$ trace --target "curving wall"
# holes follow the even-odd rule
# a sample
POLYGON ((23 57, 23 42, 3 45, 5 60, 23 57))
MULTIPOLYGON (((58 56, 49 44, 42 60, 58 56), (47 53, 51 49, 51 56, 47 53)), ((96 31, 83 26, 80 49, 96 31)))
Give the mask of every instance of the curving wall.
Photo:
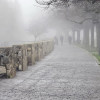
POLYGON ((31 44, 15 45, 14 45, 11 47, 6 47, 0 48, 0 76, 4 76, 4 74, 7 78, 11 78, 15 77, 16 73, 16 71, 23 71, 28 69, 28 66, 31 66, 35 64, 35 62, 39 61, 49 54, 49 53, 53 51, 54 47, 54 41, 52 40, 48 40, 50 41, 43 41, 35 42, 31 44))

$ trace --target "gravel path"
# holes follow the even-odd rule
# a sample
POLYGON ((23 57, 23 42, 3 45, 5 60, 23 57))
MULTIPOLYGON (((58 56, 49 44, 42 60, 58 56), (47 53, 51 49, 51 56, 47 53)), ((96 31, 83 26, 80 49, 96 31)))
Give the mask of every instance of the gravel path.
POLYGON ((100 100, 100 68, 97 64, 94 58, 86 51, 80 48, 73 46, 63 45, 65 46, 56 47, 54 51, 48 56, 35 65, 34 66, 30 66, 27 71, 21 72, 17 72, 17 76, 13 79, 0 79, 0 100, 100 100))

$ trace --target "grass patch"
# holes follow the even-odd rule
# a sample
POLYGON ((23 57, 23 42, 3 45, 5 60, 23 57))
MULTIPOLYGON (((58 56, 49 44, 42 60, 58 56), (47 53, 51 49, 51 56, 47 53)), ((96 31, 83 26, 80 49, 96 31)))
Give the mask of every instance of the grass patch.
POLYGON ((98 61, 99 66, 100 64, 100 56, 98 52, 97 53, 97 48, 94 47, 94 48, 89 47, 87 48, 81 45, 77 45, 77 44, 75 45, 86 50, 92 54, 98 61))
POLYGON ((92 52, 92 55, 96 57, 99 62, 100 62, 100 54, 99 56, 98 52, 92 52))

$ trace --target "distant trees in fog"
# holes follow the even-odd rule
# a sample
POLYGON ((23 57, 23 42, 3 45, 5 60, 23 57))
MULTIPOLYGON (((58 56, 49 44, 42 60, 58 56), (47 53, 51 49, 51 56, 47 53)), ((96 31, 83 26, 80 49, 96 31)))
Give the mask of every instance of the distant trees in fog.
POLYGON ((61 16, 65 16, 65 19, 71 22, 72 27, 74 23, 74 26, 72 30, 73 30, 77 31, 79 35, 78 39, 80 36, 80 34, 79 34, 82 29, 84 31, 84 35, 83 36, 84 40, 83 42, 86 47, 89 47, 89 30, 91 30, 91 47, 94 47, 94 27, 96 27, 97 39, 97 48, 99 52, 99 56, 100 54, 100 0, 46 0, 48 1, 44 0, 43 1, 41 0, 36 0, 36 2, 40 5, 44 5, 49 8, 54 9, 52 10, 58 12, 56 13, 63 15, 61 16))
POLYGON ((67 18, 67 20, 71 20, 69 21, 81 24, 85 21, 88 20, 92 20, 92 19, 96 20, 95 17, 96 19, 96 14, 97 16, 99 12, 100 14, 100 0, 46 0, 48 1, 44 0, 45 1, 40 0, 36 0, 36 1, 38 4, 47 6, 48 8, 51 7, 52 9, 52 6, 54 10, 55 9, 60 12, 64 12, 67 18), (74 18, 76 18, 77 16, 78 20, 74 18))
POLYGON ((39 36, 46 32, 48 27, 46 22, 45 19, 41 19, 43 20, 33 21, 32 21, 29 27, 29 30, 32 35, 33 33, 33 35, 35 39, 36 42, 37 38, 39 38, 39 36))

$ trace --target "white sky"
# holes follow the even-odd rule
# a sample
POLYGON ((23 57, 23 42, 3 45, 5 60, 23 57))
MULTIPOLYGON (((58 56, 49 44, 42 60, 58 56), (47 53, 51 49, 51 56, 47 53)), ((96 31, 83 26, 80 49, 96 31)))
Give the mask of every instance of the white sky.
MULTIPOLYGON (((8 32, 2 33, 0 33, 0 41, 4 42, 5 41, 13 41, 11 42, 16 41, 33 41, 34 39, 34 38, 33 34, 29 34, 31 33, 27 31, 28 26, 29 28, 30 23, 37 23, 42 20, 43 20, 49 16, 48 10, 44 10, 44 8, 38 7, 41 5, 39 5, 34 1, 36 0, 6 0, 12 9, 16 7, 16 8, 18 12, 17 11, 17 16, 15 17, 17 17, 21 20, 17 22, 19 28, 20 26, 20 29, 14 33, 13 32, 8 34, 8 32), (23 26, 27 26, 25 28, 27 29, 23 29, 23 26), (37 6, 34 6, 35 5, 37 6)), ((3 10, 5 8, 4 6, 3 10)))
MULTIPOLYGON (((20 7, 21 10, 23 22, 23 25, 25 25, 27 29, 28 25, 31 25, 29 24, 33 22, 34 23, 38 23, 39 21, 40 19, 40 21, 44 19, 45 19, 45 17, 49 14, 45 14, 48 12, 43 9, 45 8, 41 8, 40 5, 39 5, 34 1, 36 0, 18 0, 19 3, 21 8, 20 7), (34 6, 35 5, 37 6, 34 6)), ((33 36, 31 34, 30 36, 30 32, 29 34, 28 32, 23 34, 25 34, 24 37, 25 37, 24 40, 26 37, 26 40, 33 40, 33 36)))
POLYGON ((35 1, 35 0, 18 0, 20 4, 21 9, 22 9, 24 21, 29 22, 31 20, 37 20, 41 18, 42 17, 43 18, 44 17, 46 12, 43 8, 39 7, 38 8, 39 4, 38 6, 36 2, 35 1), (36 6, 34 6, 35 4, 36 6))

